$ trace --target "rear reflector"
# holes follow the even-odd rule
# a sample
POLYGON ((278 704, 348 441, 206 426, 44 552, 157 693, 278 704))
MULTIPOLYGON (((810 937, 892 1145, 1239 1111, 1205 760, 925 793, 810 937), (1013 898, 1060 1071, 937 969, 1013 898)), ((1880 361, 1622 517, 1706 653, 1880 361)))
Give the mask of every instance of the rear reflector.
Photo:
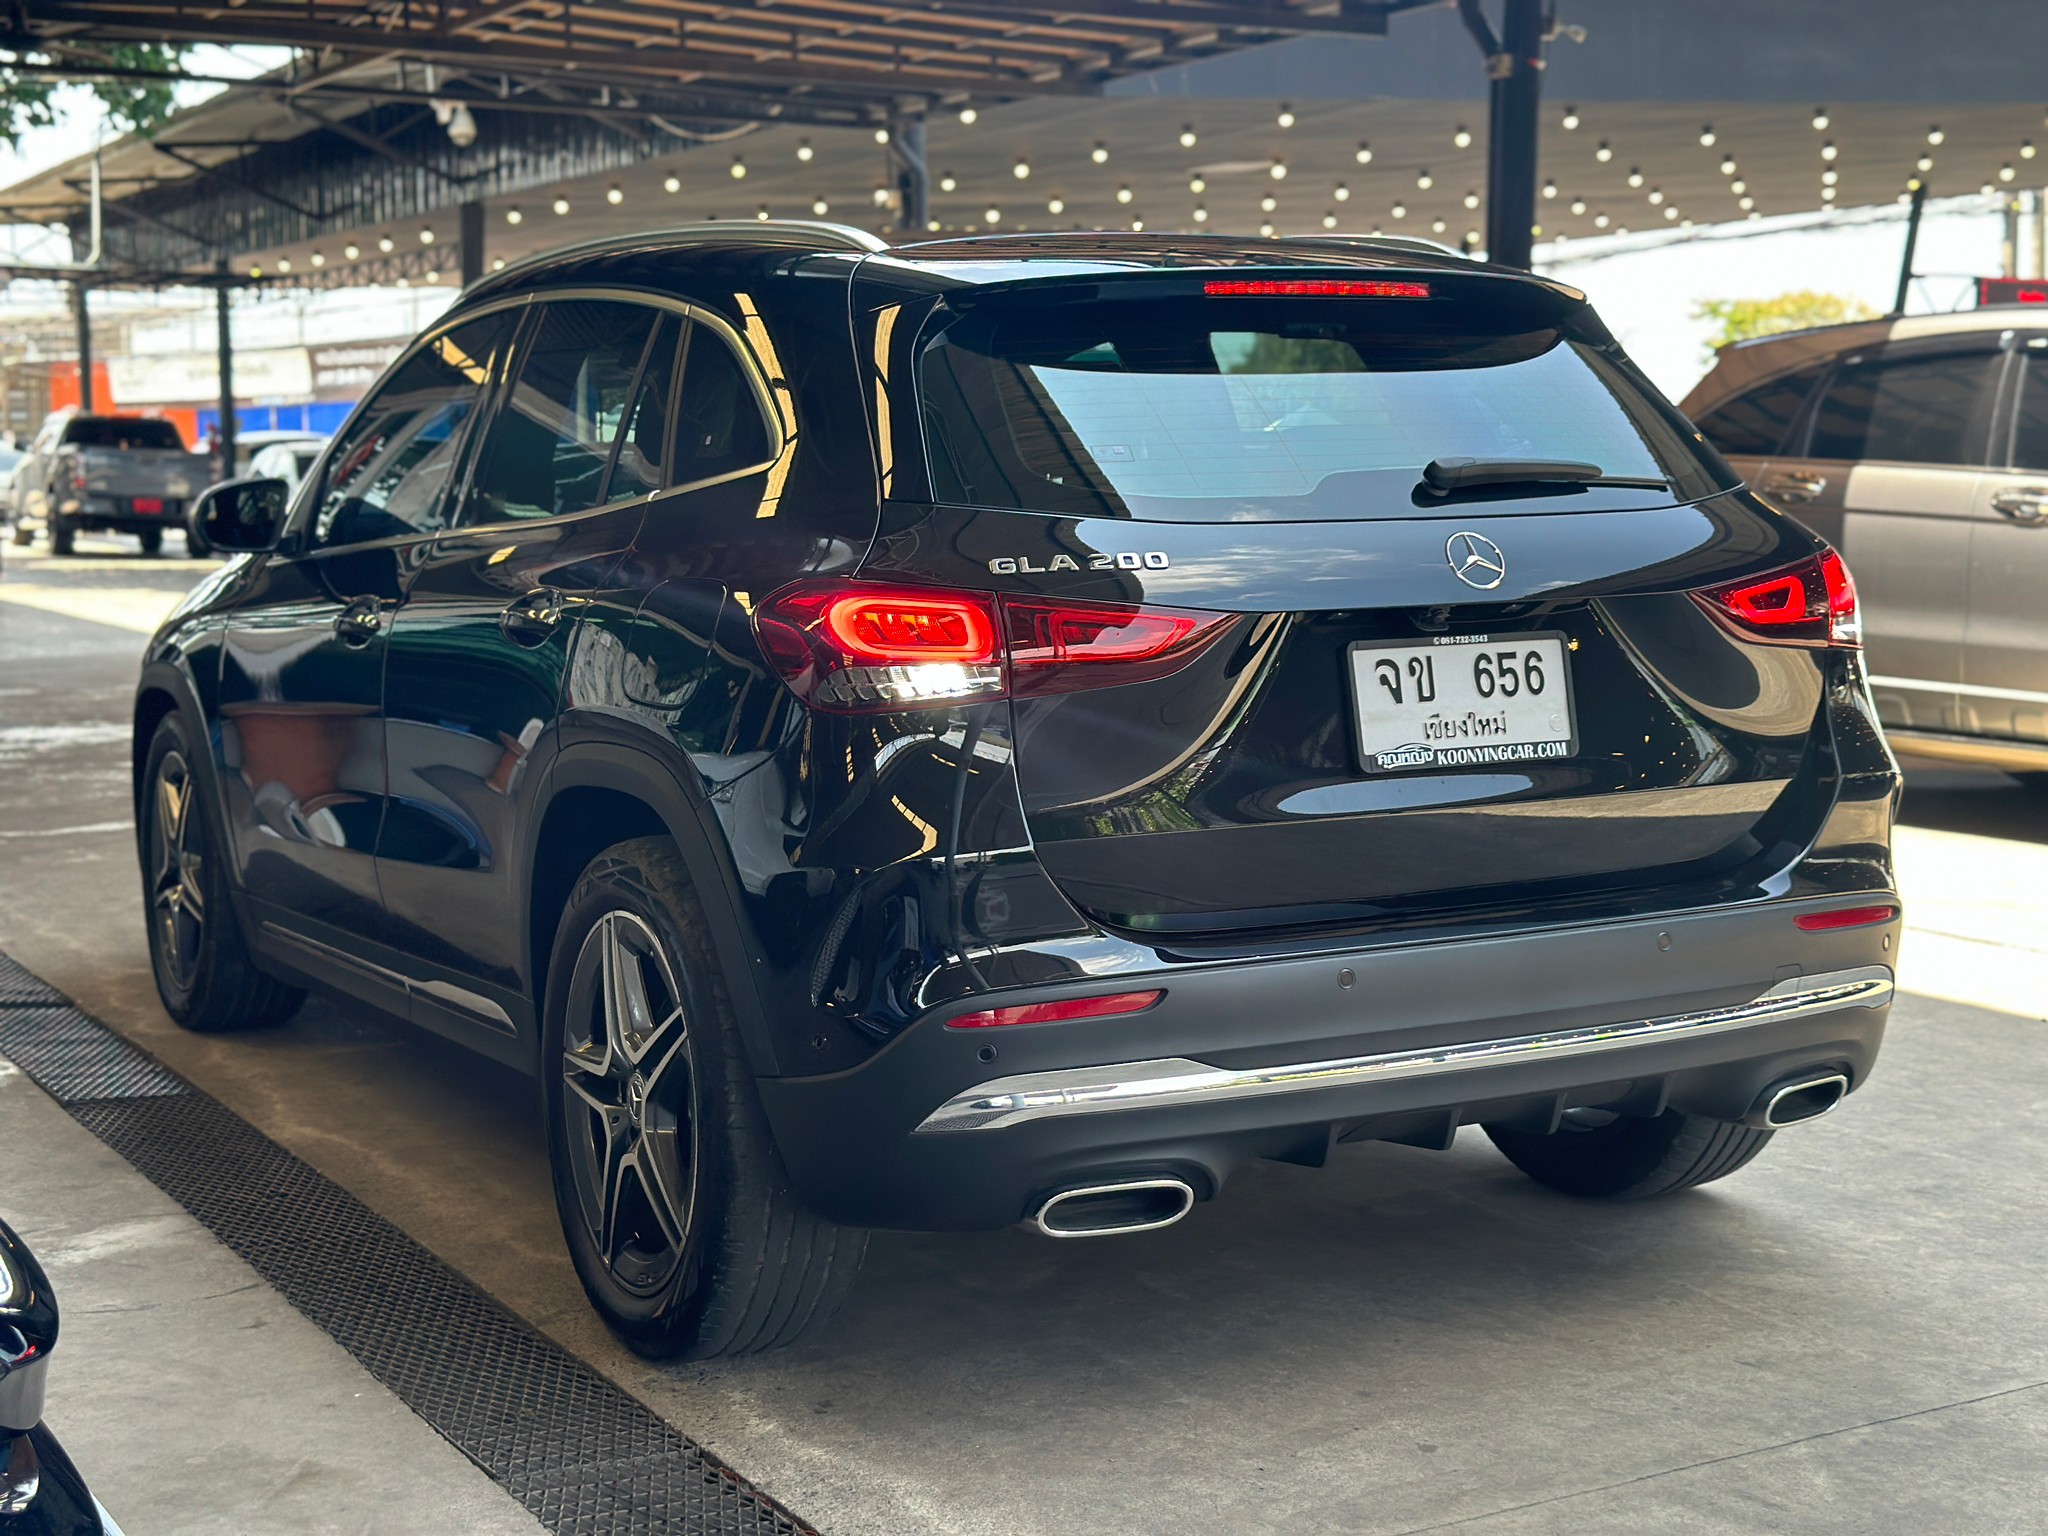
POLYGON ((1425 282, 1376 280, 1211 280, 1204 283, 1204 294, 1214 296, 1430 298, 1432 289, 1425 282))
POLYGON ((1193 610, 1176 610, 1005 596, 1003 604, 1009 647, 1012 692, 1018 695, 1054 693, 1149 680, 1178 670, 1209 644, 1230 621, 1230 616, 1193 610))
POLYGON ((1791 645, 1861 647, 1862 637, 1858 601, 1853 581, 1839 554, 1830 548, 1817 557, 1769 575, 1695 593, 1695 599, 1717 616, 1733 621, 1744 632, 1757 639, 1791 645))
POLYGON ((948 1020, 945 1027, 949 1029, 974 1029, 1072 1020, 1134 1013, 1150 1008, 1165 994, 1163 988, 1142 991, 999 1008, 960 1015, 948 1020))
POLYGON ((1898 917, 1900 908, 1889 904, 1876 904, 1802 913, 1794 917, 1795 927, 1802 931, 1813 932, 1826 931, 1886 923, 1898 917))

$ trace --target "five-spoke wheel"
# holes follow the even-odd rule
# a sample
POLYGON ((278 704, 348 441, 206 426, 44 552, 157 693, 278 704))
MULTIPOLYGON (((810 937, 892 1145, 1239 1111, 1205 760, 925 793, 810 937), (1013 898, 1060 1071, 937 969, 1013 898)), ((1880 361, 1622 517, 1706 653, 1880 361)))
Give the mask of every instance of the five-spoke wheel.
POLYGON ((580 1210, 589 1238, 620 1285, 638 1295, 653 1294, 675 1274, 690 1223, 697 1160, 690 1088, 690 1032, 680 988, 650 924, 632 912, 616 910, 604 913, 585 937, 571 985, 561 1051, 566 1145, 580 1210))
POLYGON ((633 1349, 651 1356, 738 1354, 788 1342, 833 1312, 858 1272, 867 1236, 820 1219, 797 1201, 773 1144, 704 912, 675 843, 661 836, 621 841, 594 857, 568 896, 547 968, 542 1057, 555 1196, 569 1250, 591 1303, 633 1349))
POLYGON ((168 980, 179 990, 189 992, 197 975, 206 912, 203 851, 196 845, 197 819, 194 813, 195 783, 184 753, 174 748, 159 756, 153 785, 154 815, 151 820, 147 865, 151 872, 150 901, 157 959, 168 980))

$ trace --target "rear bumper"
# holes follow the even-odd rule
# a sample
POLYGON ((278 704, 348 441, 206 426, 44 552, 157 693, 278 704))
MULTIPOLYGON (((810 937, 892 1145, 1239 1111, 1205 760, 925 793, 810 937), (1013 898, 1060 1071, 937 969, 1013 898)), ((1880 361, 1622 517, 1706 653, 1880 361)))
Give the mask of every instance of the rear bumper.
POLYGON ((1167 995, 1144 1014, 997 1029, 947 1031, 942 1017, 925 1018, 860 1067, 825 1077, 764 1079, 759 1086, 796 1187, 820 1212, 847 1224, 923 1228, 1007 1226, 1061 1187, 1160 1173, 1185 1178, 1206 1199, 1245 1161, 1263 1156, 1319 1165, 1339 1140, 1380 1139, 1445 1146, 1459 1125, 1484 1122, 1550 1130, 1565 1109, 1592 1104, 1648 1114, 1668 1108, 1739 1121, 1773 1083, 1824 1066, 1859 1087, 1871 1071, 1889 1010, 1898 923, 1807 934, 1792 926, 1797 911, 1843 905, 1837 897, 1401 949, 1190 967, 1003 993, 1007 1003, 1163 986, 1167 995))

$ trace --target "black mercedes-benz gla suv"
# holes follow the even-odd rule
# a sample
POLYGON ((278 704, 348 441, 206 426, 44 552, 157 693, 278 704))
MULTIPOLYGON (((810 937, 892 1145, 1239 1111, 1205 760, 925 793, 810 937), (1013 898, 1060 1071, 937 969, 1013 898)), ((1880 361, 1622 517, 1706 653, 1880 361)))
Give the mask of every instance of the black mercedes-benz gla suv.
POLYGON ((194 591, 149 648, 135 713, 135 790, 156 977, 171 1015, 195 1030, 274 1025, 313 987, 362 999, 538 1076, 566 1240, 596 1308, 641 1351, 713 1355, 788 1341, 845 1293, 872 1227, 987 1228, 1026 1220, 1055 1238, 1136 1231, 1177 1221, 1252 1157, 1321 1165, 1340 1141, 1443 1145, 1474 1123, 1534 1179, 1581 1196, 1650 1196, 1723 1176, 1868 1077, 1891 999, 1899 914, 1887 843, 1899 783, 1866 691, 1851 579, 1830 548, 1750 495, 1566 286, 1408 242, 1087 235, 957 239, 894 247, 834 226, 753 224, 655 233, 530 259, 474 286, 374 387, 289 504, 279 481, 217 487, 192 514, 214 547, 245 552, 194 591))

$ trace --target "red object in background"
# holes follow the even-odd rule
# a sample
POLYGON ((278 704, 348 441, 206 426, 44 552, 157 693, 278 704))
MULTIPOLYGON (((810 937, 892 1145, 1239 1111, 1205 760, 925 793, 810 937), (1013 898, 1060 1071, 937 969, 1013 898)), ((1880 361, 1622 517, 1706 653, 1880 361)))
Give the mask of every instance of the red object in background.
MULTIPOLYGON (((77 362, 52 363, 49 370, 50 410, 54 411, 69 408, 78 408, 82 405, 77 362)), ((111 413, 116 407, 107 366, 102 360, 93 363, 94 409, 96 414, 111 413)))
POLYGON ((2048 305, 2048 280, 2033 280, 2002 278, 1978 278, 1977 283, 1979 308, 1997 305, 2048 305))
POLYGON ((132 498, 131 506, 133 512, 140 514, 161 514, 164 510, 164 502, 161 498, 149 497, 132 498))

